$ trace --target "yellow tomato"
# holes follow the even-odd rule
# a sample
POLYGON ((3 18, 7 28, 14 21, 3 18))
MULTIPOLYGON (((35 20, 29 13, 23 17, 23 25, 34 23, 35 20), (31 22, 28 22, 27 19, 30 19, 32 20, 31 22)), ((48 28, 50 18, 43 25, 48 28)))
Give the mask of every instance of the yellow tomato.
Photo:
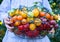
POLYGON ((54 18, 56 20, 58 20, 58 15, 55 15, 54 18))
POLYGON ((42 21, 38 18, 36 18, 34 22, 36 26, 40 26, 42 21))
POLYGON ((23 18, 27 18, 27 14, 23 12, 22 11, 21 15, 23 18))
POLYGON ((39 11, 36 7, 32 12, 33 12, 35 17, 37 17, 39 15, 39 11))
POLYGON ((21 24, 20 21, 16 21, 14 24, 14 26, 19 26, 21 24))
POLYGON ((22 24, 26 24, 27 22, 26 18, 25 20, 24 18, 22 21, 22 24))
POLYGON ((34 18, 27 18, 27 21, 30 22, 32 20, 34 20, 34 18))
POLYGON ((33 30, 31 31, 35 30, 36 27, 35 24, 30 24, 29 28, 31 29, 29 30, 33 30))

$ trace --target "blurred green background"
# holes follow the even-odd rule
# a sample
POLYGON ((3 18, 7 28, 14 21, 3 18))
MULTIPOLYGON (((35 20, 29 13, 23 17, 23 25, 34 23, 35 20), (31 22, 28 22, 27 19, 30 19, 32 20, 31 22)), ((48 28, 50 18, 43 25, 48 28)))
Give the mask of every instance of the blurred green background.
MULTIPOLYGON (((56 14, 60 14, 60 0, 49 0, 49 2, 54 13, 56 14)), ((0 23, 0 42, 2 42, 2 40, 4 36, 6 29, 7 28, 3 25, 5 24, 2 24, 1 20, 0 23)), ((56 33, 54 38, 50 38, 51 42, 60 42, 60 27, 57 31, 57 33, 56 33)), ((3 0, 0 0, 0 4, 1 4, 3 0)), ((60 21, 58 23, 60 26, 60 21)))

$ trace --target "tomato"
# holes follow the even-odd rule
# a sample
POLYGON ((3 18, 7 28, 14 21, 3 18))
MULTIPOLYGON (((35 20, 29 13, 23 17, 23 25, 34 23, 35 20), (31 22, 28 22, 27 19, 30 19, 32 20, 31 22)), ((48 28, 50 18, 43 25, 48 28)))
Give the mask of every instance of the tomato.
POLYGON ((34 17, 37 17, 39 15, 39 11, 36 7, 32 12, 34 13, 34 17))
POLYGON ((58 15, 55 15, 54 18, 56 20, 58 20, 58 15))
POLYGON ((28 23, 22 26, 24 26, 24 28, 29 28, 29 24, 28 23))
POLYGON ((16 16, 12 17, 12 18, 14 22, 17 21, 17 16, 16 16))
POLYGON ((34 17, 34 13, 32 12, 28 12, 28 17, 34 17))
POLYGON ((26 18, 25 20, 24 18, 22 21, 22 24, 26 24, 27 22, 26 18))
POLYGON ((27 18, 27 22, 33 21, 35 19, 33 18, 27 18))
POLYGON ((24 26, 23 25, 19 25, 21 26, 18 26, 18 30, 23 31, 24 30, 24 26))
POLYGON ((38 14, 42 17, 45 16, 45 12, 40 12, 40 14, 38 14))
POLYGON ((50 19, 51 15, 50 17, 50 14, 47 13, 46 16, 47 19, 50 19))
POLYGON ((34 22, 36 26, 40 26, 42 21, 38 18, 36 18, 34 22))
POLYGON ((52 16, 51 15, 50 20, 53 20, 55 18, 52 16))
POLYGON ((14 26, 18 26, 22 23, 20 21, 16 21, 14 24, 14 26))
POLYGON ((26 35, 31 38, 37 37, 39 35, 39 31, 35 30, 34 31, 30 31, 26 32, 26 35))
POLYGON ((20 14, 17 18, 17 20, 22 20, 23 18, 20 14))
POLYGON ((36 26, 35 24, 30 24, 29 28, 31 29, 29 30, 33 30, 31 31, 35 30, 36 26))
POLYGON ((21 15, 23 18, 27 18, 27 14, 23 12, 22 11, 21 15))

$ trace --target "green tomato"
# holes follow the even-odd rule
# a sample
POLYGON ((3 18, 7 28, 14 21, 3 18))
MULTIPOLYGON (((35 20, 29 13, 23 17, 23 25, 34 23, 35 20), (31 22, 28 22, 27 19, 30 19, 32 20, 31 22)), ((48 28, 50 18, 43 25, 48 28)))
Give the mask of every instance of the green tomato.
POLYGON ((34 16, 33 12, 28 12, 28 17, 34 17, 34 16))

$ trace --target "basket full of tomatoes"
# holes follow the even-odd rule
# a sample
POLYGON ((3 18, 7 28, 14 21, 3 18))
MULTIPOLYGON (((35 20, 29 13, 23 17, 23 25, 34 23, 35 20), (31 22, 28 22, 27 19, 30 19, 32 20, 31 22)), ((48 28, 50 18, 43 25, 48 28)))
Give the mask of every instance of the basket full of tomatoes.
POLYGON ((10 20, 11 21, 13 26, 14 26, 13 32, 18 35, 24 35, 28 37, 33 38, 40 36, 39 35, 43 36, 48 34, 48 33, 52 28, 57 29, 59 27, 57 21, 55 20, 58 20, 58 16, 56 15, 53 16, 48 13, 41 11, 40 12, 38 8, 35 8, 31 11, 26 11, 25 7, 24 9, 20 10, 21 9, 16 9, 12 11, 14 12, 9 12, 10 20))

